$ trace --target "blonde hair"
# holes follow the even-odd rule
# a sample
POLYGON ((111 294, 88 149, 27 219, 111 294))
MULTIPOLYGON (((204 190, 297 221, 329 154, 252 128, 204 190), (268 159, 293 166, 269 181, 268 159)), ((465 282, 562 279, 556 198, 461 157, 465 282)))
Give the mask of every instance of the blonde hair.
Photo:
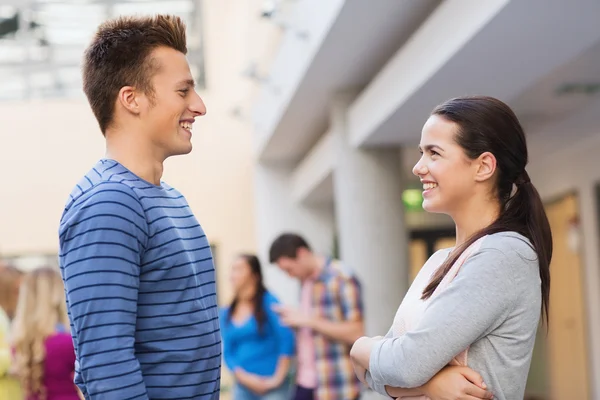
POLYGON ((43 385, 45 350, 45 339, 56 331, 58 325, 62 324, 67 331, 69 326, 66 307, 63 282, 57 270, 49 267, 43 267, 34 270, 26 275, 21 286, 13 328, 13 335, 17 372, 23 387, 30 396, 36 396, 40 399, 46 399, 46 394, 43 385))
POLYGON ((0 309, 1 307, 11 320, 14 316, 17 304, 20 280, 23 274, 23 272, 16 268, 2 263, 0 261, 0 309))

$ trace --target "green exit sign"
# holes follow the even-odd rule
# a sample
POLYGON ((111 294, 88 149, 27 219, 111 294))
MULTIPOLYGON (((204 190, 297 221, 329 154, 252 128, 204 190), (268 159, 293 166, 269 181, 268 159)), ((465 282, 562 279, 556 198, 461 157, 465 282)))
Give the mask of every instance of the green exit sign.
POLYGON ((407 189, 403 191, 402 198, 404 206, 407 211, 422 211, 422 201, 423 203, 422 190, 420 189, 407 189))

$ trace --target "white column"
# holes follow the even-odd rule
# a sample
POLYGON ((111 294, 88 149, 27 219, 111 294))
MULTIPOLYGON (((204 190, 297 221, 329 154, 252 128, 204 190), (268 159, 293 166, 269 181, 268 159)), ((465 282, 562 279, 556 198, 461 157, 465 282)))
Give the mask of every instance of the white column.
POLYGON ((290 304, 299 304, 299 283, 268 263, 268 253, 271 243, 277 236, 285 231, 290 231, 300 234, 307 240, 313 251, 324 254, 329 254, 333 249, 334 234, 333 209, 329 207, 311 207, 298 204, 293 200, 292 191, 292 167, 270 166, 258 164, 255 169, 256 226, 257 230, 258 253, 262 263, 267 286, 283 302, 290 304))
POLYGON ((332 107, 331 126, 337 136, 338 160, 334 175, 335 212, 341 259, 355 270, 363 285, 366 333, 370 336, 385 334, 391 325, 395 313, 407 289, 408 275, 407 233, 404 224, 404 215, 402 199, 403 177, 400 159, 400 152, 397 148, 381 149, 356 149, 350 145, 346 127, 347 108, 353 98, 353 94, 345 94, 337 97, 332 107))
POLYGON ((597 209, 595 187, 595 182, 588 181, 579 186, 579 197, 582 225, 584 272, 585 276, 584 289, 585 308, 587 309, 587 329, 589 356, 588 364, 590 368, 588 374, 591 384, 591 399, 600 400, 600 354, 600 295, 599 291, 600 283, 600 257, 598 251, 598 241, 600 234, 598 227, 599 214, 597 209))

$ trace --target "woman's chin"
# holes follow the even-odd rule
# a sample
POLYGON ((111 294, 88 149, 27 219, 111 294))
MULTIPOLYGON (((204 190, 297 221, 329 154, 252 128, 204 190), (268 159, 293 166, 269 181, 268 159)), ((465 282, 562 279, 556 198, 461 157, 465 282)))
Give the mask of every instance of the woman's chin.
POLYGON ((432 213, 443 213, 443 211, 439 206, 439 205, 432 201, 424 200, 422 204, 422 208, 427 212, 432 213))

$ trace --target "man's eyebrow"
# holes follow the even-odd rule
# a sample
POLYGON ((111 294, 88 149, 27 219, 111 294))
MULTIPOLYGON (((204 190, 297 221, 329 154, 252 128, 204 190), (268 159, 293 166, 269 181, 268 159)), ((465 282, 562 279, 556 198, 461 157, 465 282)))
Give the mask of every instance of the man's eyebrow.
POLYGON ((181 81, 177 84, 180 85, 185 84, 187 86, 191 87, 195 87, 195 81, 192 79, 188 79, 181 81))

